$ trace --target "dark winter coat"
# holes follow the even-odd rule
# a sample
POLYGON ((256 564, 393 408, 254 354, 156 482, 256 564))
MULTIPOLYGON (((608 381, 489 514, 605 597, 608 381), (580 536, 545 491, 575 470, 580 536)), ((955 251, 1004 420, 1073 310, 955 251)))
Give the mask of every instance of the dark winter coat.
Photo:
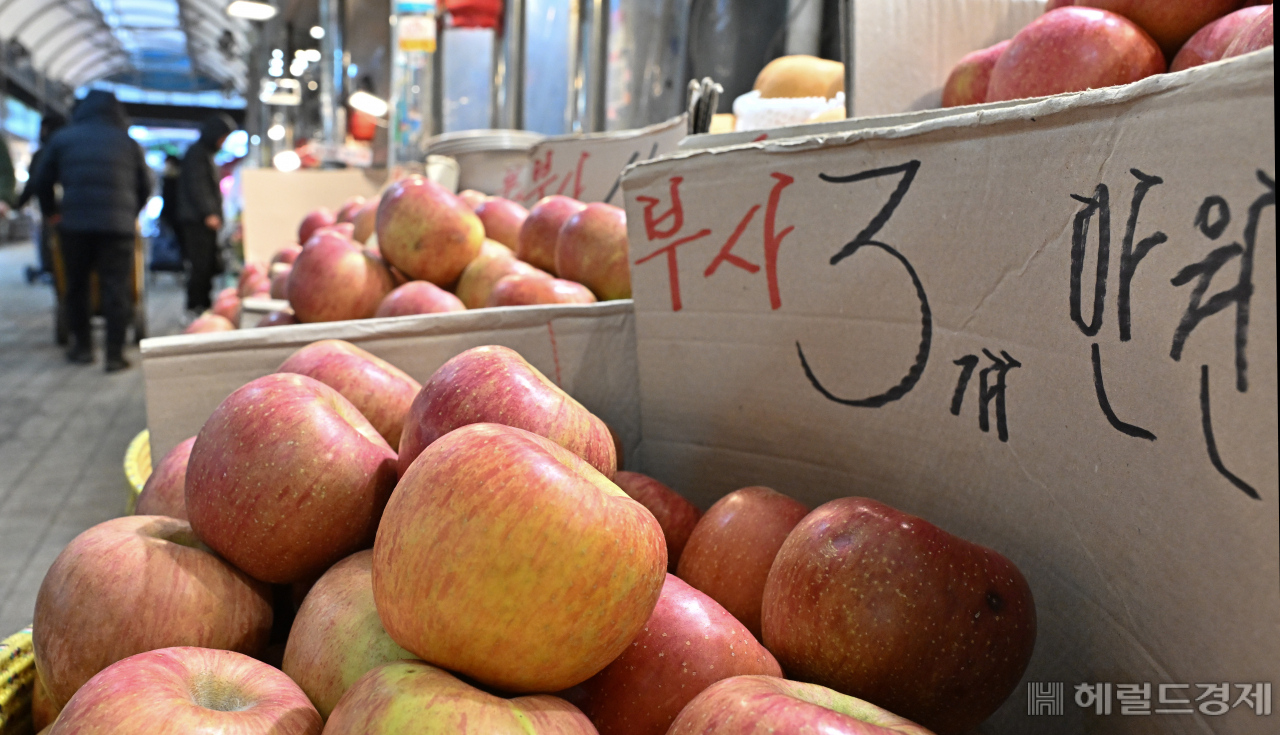
POLYGON ((178 220, 189 223, 201 222, 211 215, 222 216, 222 198, 219 186, 218 169, 214 161, 214 155, 219 151, 221 140, 235 128, 235 123, 224 113, 208 119, 202 126, 200 138, 188 148, 182 160, 178 191, 178 220))
POLYGON ((93 90, 75 107, 71 124, 54 135, 47 145, 31 180, 31 188, 42 200, 53 195, 54 184, 61 183, 63 190, 61 205, 61 228, 75 232, 100 232, 118 234, 134 234, 136 218, 151 194, 152 178, 141 147, 129 137, 127 120, 123 107, 109 91, 93 90))

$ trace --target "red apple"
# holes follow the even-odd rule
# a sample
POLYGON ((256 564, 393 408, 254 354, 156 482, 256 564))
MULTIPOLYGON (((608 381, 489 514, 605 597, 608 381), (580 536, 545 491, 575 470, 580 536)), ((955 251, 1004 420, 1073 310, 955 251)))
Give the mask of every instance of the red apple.
POLYGON ((605 424, 511 349, 500 346, 482 346, 465 351, 446 362, 429 378, 412 402, 399 446, 399 468, 402 475, 424 449, 452 431, 468 424, 491 422, 513 426, 547 438, 581 457, 607 477, 612 478, 616 471, 616 456, 611 437, 605 424))
POLYGON ((281 667, 302 689, 323 717, 327 719, 340 698, 366 672, 381 664, 414 656, 396 644, 384 630, 375 607, 371 580, 372 551, 366 550, 356 553, 333 566, 312 586, 299 608, 290 632, 281 667))
POLYGON ((942 96, 942 106, 947 107, 980 104, 986 101, 988 86, 992 69, 1000 56, 1011 42, 1006 40, 984 49, 972 52, 962 57, 951 72, 943 87, 942 96))
POLYGON ((194 530, 211 548, 255 578, 274 583, 289 583, 317 576, 334 563, 371 543, 383 509, 395 483, 395 454, 371 423, 345 398, 331 387, 306 376, 276 373, 254 380, 232 393, 215 410, 197 436, 188 465, 185 499, 194 530))
POLYGON ((480 204, 475 210, 484 227, 486 237, 511 248, 516 248, 520 230, 529 213, 523 206, 511 200, 499 197, 491 197, 480 204))
POLYGON ((340 340, 322 340, 300 348, 281 364, 276 372, 306 375, 334 389, 350 402, 372 425, 391 447, 398 447, 404 424, 410 406, 421 388, 419 383, 394 365, 350 343, 340 340))
POLYGON ((455 293, 467 308, 472 309, 485 307, 494 286, 500 280, 508 275, 527 274, 537 275, 550 279, 550 275, 516 258, 513 252, 505 246, 493 240, 485 240, 479 255, 465 268, 456 286, 455 293))
POLYGON ((347 199, 339 209, 336 216, 336 222, 341 223, 347 223, 354 222, 354 218, 356 214, 366 203, 365 197, 357 195, 347 199))
MULTIPOLYGON (((701 516, 701 512, 691 503, 668 486, 651 477, 638 473, 618 470, 613 480, 623 491, 646 507, 654 516, 662 528, 668 554, 668 571, 674 572, 691 533, 701 516)), ((615 441, 615 451, 619 450, 615 441)))
POLYGON ((210 311, 225 318, 234 326, 238 326, 240 317, 241 299, 235 288, 225 288, 216 295, 210 311))
POLYGON ((459 192, 457 196, 474 211, 476 209, 488 199, 488 195, 473 189, 467 189, 459 192))
POLYGON ((1227 48, 1243 29, 1259 15, 1269 10, 1270 6, 1250 6, 1229 14, 1205 26, 1195 33, 1181 48, 1171 64, 1169 71, 1174 72, 1216 61, 1222 58, 1227 48))
POLYGON ((161 515, 184 520, 188 519, 185 507, 184 491, 187 463, 196 437, 191 437, 171 449, 161 460, 147 480, 137 500, 135 508, 135 515, 161 515))
POLYGON ((339 702, 325 728, 325 735, 401 735, 407 733, 435 733, 455 735, 596 735, 596 730, 581 712, 565 701, 546 694, 506 699, 489 694, 465 683, 447 672, 419 661, 400 661, 379 666, 361 678, 339 702))
POLYGON ((184 330, 184 334, 194 334, 227 331, 232 331, 236 330, 236 326, 225 317, 211 312, 207 312, 191 322, 184 330))
POLYGON ((356 242, 366 243, 375 232, 377 213, 381 198, 375 198, 365 203, 355 214, 353 220, 353 232, 352 237, 356 242))
POLYGON ((874 500, 852 497, 831 501, 814 510, 789 534, 770 571, 762 608, 763 640, 789 674, 883 706, 944 735, 968 732, 992 714, 1015 689, 1030 659, 1036 636, 1036 612, 1030 588, 1015 565, 999 553, 950 534, 921 519, 874 500))
POLYGON ((1273 6, 1267 5, 1259 15, 1244 28, 1240 32, 1224 51, 1222 58, 1230 58, 1266 48, 1273 45, 1273 6))
POLYGON ((331 226, 337 223, 336 215, 329 208, 319 208, 307 214, 300 224, 298 234, 298 244, 304 244, 309 241, 317 229, 322 227, 331 226))
POLYGON ((352 240, 354 232, 354 224, 349 222, 341 222, 320 227, 313 231, 312 238, 319 234, 330 233, 339 235, 345 239, 352 240))
POLYGON ((483 226, 467 204, 444 188, 422 177, 413 177, 393 183, 383 195, 377 213, 376 228, 379 248, 386 261, 413 279, 428 281, 442 287, 448 287, 456 281, 464 268, 479 252, 484 236, 483 226))
POLYGON ((257 286, 263 283, 269 283, 268 267, 255 263, 248 263, 244 267, 238 277, 236 291, 242 298, 252 295, 262 289, 257 286))
POLYGON ((381 300, 392 290, 391 275, 377 259, 371 257, 349 240, 334 233, 323 233, 310 240, 293 265, 286 288, 288 299, 299 322, 320 322, 372 318, 381 300))
POLYGON ((374 547, 373 584, 378 613, 391 638, 426 661, 508 692, 556 692, 585 681, 619 655, 642 629, 661 593, 667 556, 659 524, 646 509, 576 455, 552 441, 520 429, 496 424, 474 424, 454 430, 427 447, 407 469, 386 509, 374 547))
POLYGON ((775 658, 721 605, 668 573, 656 607, 641 632, 618 658, 580 686, 585 695, 578 705, 600 731, 620 735, 664 735, 682 709, 699 693, 715 682, 732 676, 756 674, 779 677, 783 674, 775 658))
POLYGON ((556 276, 555 250, 560 229, 575 214, 584 209, 586 205, 574 199, 558 195, 543 197, 534 205, 521 227, 517 237, 516 252, 519 258, 556 276))
POLYGON ((287 285, 289 276, 292 271, 292 264, 278 263, 271 266, 270 277, 270 283, 268 291, 268 296, 273 299, 283 300, 287 299, 287 285))
POLYGON ((177 645, 195 645, 239 651, 251 655, 260 654, 266 645, 273 618, 267 587, 206 550, 187 522, 162 516, 128 516, 103 522, 81 533, 61 552, 44 577, 36 601, 33 631, 36 665, 55 706, 61 708, 84 683, 110 664, 137 653, 177 645))
POLYGON ((264 663, 235 652, 192 647, 172 647, 140 653, 120 661, 98 673, 68 703, 51 730, 52 735, 145 735, 151 733, 222 733, 228 735, 320 735, 324 723, 298 687, 280 671, 264 663))
POLYGON ((282 264, 292 264, 296 259, 302 250, 302 245, 289 244, 284 246, 274 254, 271 260, 271 265, 282 264))
POLYGON ((33 678, 31 700, 31 728, 42 734, 59 714, 60 708, 55 705, 37 669, 33 678))
POLYGON ((780 548, 791 531, 810 510, 803 504, 770 488, 756 486, 736 490, 717 501, 694 527, 687 540, 676 572, 679 577, 721 604, 757 638, 761 636, 761 603, 769 571, 780 548))
POLYGON ((1128 18, 1149 34, 1163 51, 1167 58, 1171 59, 1193 34, 1206 25, 1241 6, 1240 0, 1075 0, 1074 6, 1086 6, 1106 10, 1128 18))
POLYGON ((409 281, 393 290, 385 297, 375 313, 375 317, 392 317, 421 314, 442 313, 467 310, 457 296, 426 281, 409 281))
POLYGON ((1074 4, 1074 0, 1047 0, 1045 8, 1045 12, 1047 12, 1062 7, 1070 6, 1074 4))
POLYGON ((592 203, 568 219, 558 234, 555 252, 556 273, 561 278, 578 282, 590 289, 599 300, 630 299, 631 291, 628 246, 625 210, 605 203, 592 203))
POLYGON ((1164 57, 1159 47, 1139 26, 1118 14, 1092 8, 1064 7, 1047 13, 1029 24, 1013 38, 992 69, 987 94, 987 102, 1043 96, 1130 83, 1166 70, 1164 57))
POLYGON ((576 282, 557 278, 548 278, 541 272, 535 273, 520 273, 504 276, 495 283, 486 302, 486 306, 518 306, 548 304, 579 304, 596 302, 596 297, 588 288, 576 282))
POLYGON ((267 314, 258 322, 256 326, 261 328, 266 327, 279 326, 296 324, 297 322, 292 313, 285 311, 274 311, 267 314))
POLYGON ((820 733, 824 735, 932 735, 929 730, 872 704, 815 684, 796 682, 768 676, 738 676, 717 682, 703 691, 681 712, 668 732, 672 735, 769 735, 785 733, 820 733))

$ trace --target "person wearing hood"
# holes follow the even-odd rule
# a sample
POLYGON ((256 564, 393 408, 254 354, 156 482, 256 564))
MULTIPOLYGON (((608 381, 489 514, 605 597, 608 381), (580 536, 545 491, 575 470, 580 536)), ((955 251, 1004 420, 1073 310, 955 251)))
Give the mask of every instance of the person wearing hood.
POLYGON ((122 354, 128 325, 132 318, 132 286, 137 216, 151 195, 152 181, 142 148, 128 135, 128 122, 121 104, 110 91, 92 90, 74 109, 71 124, 52 136, 31 179, 31 189, 40 199, 52 198, 55 184, 62 184, 59 231, 67 282, 65 301, 72 342, 66 356, 74 363, 88 364, 94 361, 90 317, 90 274, 98 273, 103 311, 107 322, 105 367, 109 373, 130 367, 122 354))
POLYGON ((212 305, 212 281, 218 270, 217 236, 222 224, 223 204, 217 167, 214 158, 236 126, 233 120, 224 113, 220 113, 203 122, 199 139, 188 148, 181 162, 177 191, 179 225, 181 232, 180 241, 191 266, 187 290, 186 307, 189 311, 202 312, 212 305))

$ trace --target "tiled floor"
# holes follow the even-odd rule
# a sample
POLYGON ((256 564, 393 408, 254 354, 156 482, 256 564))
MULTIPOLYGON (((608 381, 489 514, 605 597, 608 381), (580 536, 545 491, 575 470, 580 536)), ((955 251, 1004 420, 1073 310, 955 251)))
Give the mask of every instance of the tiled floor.
MULTIPOLYGON (((23 268, 35 258, 33 248, 29 244, 0 246, 0 638, 30 623, 37 590, 46 571, 66 543, 89 526, 123 513, 127 492, 121 463, 129 441, 146 426, 143 386, 136 346, 126 353, 134 368, 107 376, 101 365, 101 328, 98 332, 99 362, 92 366, 69 365, 54 340, 52 310, 54 300, 51 286, 25 283, 23 268)), ((180 286, 171 275, 159 276, 147 289, 150 336, 179 332, 182 301, 180 286)))

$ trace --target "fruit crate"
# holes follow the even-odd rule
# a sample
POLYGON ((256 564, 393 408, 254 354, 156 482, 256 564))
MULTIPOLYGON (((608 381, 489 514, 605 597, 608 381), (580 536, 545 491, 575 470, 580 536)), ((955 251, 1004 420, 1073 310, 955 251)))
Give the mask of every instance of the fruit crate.
POLYGON ((34 655, 31 628, 27 627, 0 642, 0 665, 3 669, 0 673, 0 735, 29 735, 33 732, 31 707, 35 677, 34 655))

